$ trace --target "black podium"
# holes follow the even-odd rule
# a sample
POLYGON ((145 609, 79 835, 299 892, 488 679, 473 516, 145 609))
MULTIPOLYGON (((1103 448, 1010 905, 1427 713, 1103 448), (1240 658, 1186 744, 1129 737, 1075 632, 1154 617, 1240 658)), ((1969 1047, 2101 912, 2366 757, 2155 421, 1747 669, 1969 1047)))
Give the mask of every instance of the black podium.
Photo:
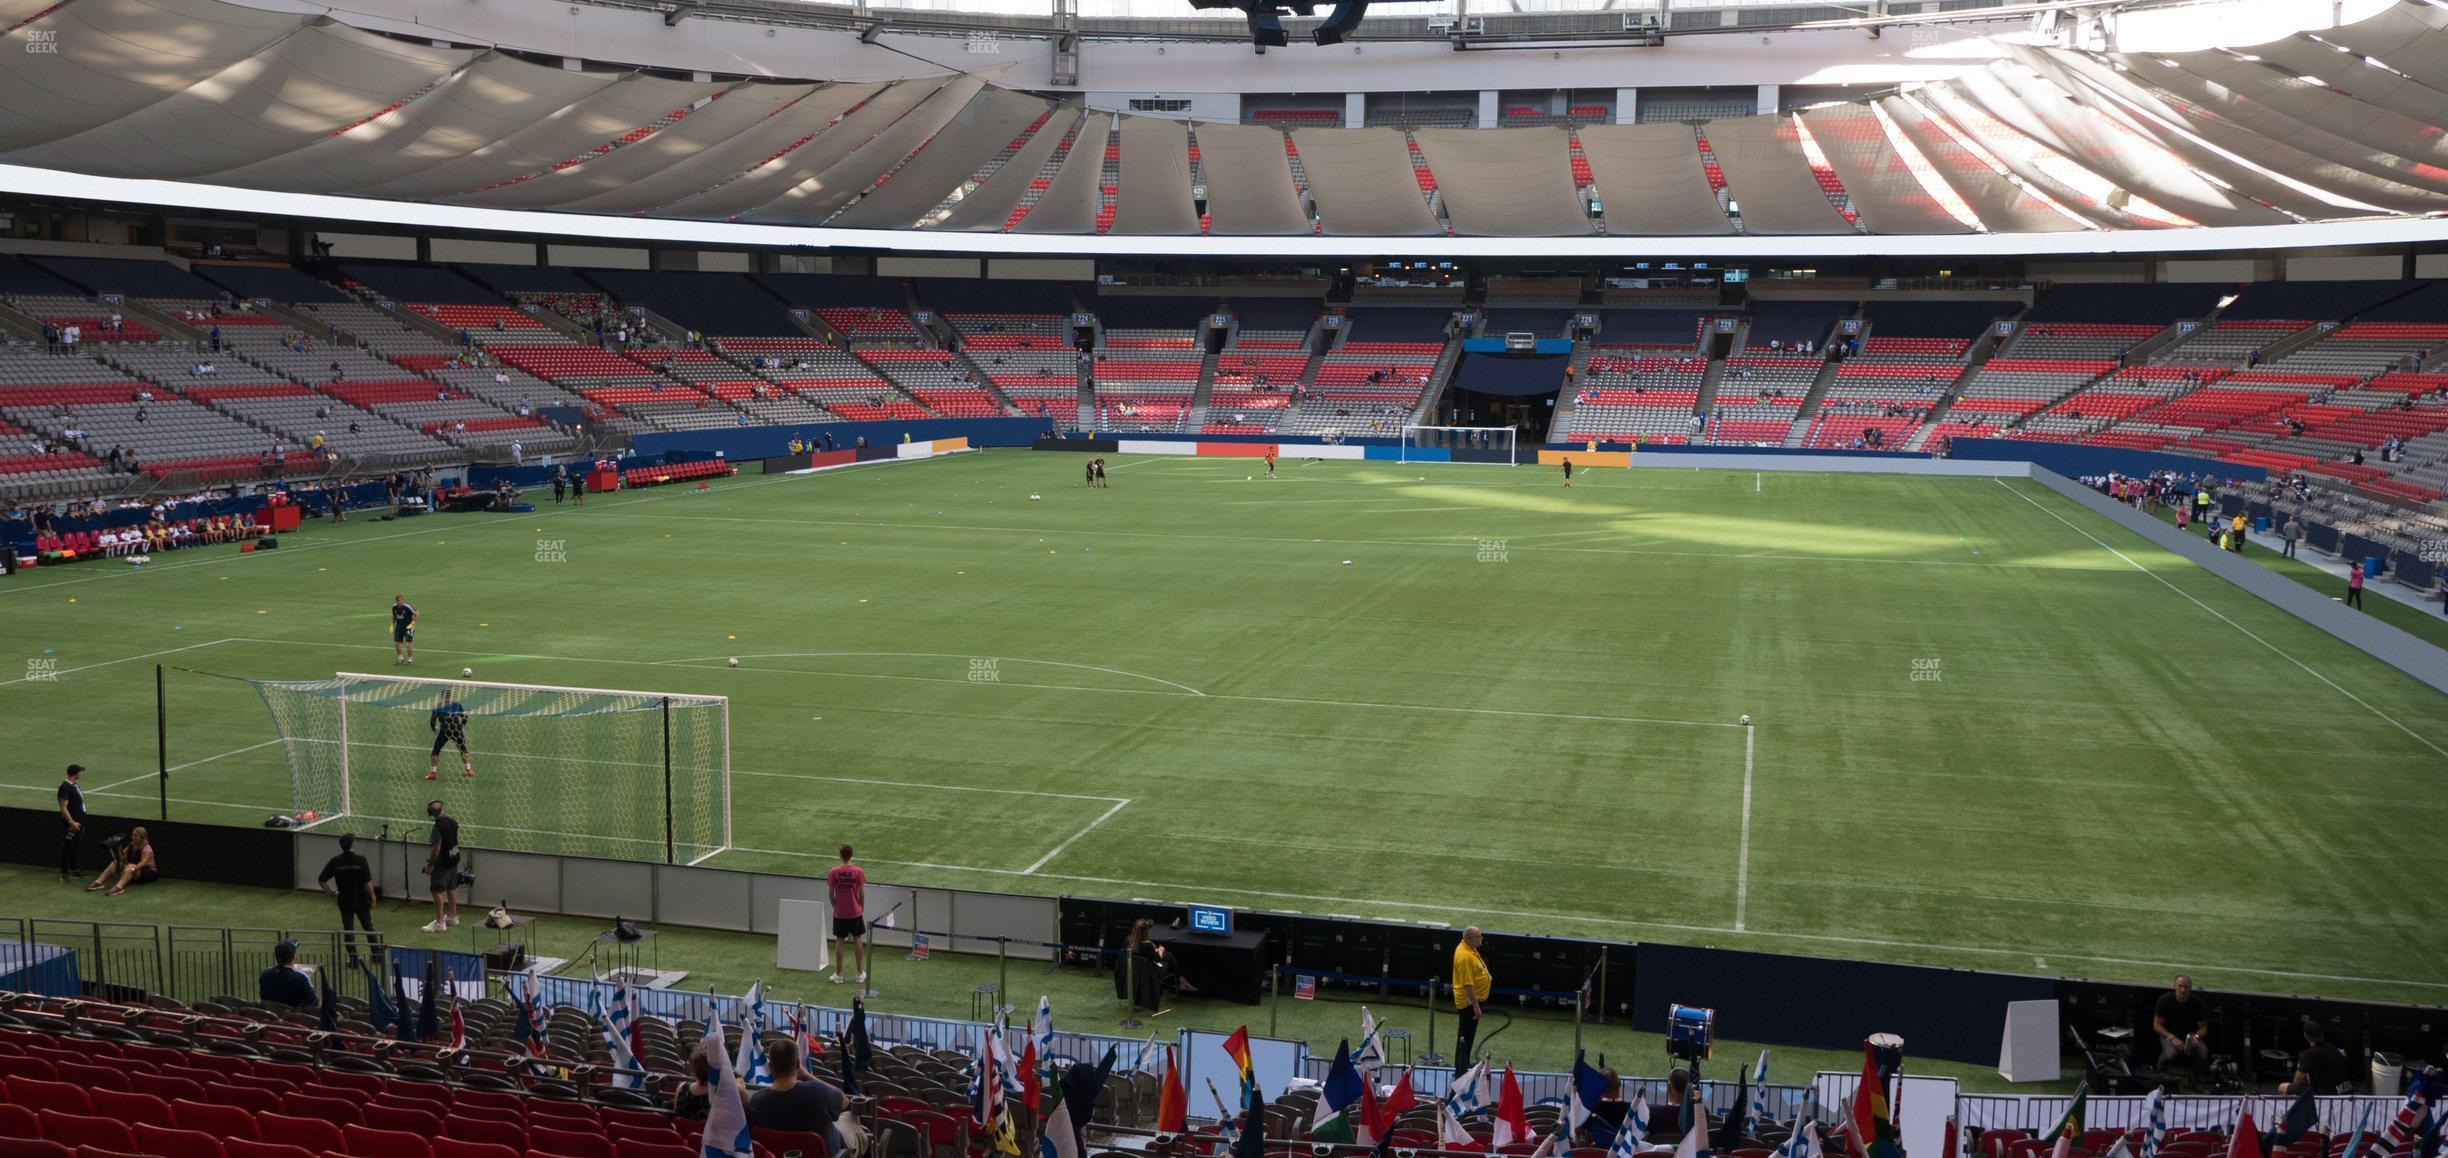
POLYGON ((1252 1005, 1259 1004, 1266 970, 1265 955, 1267 936, 1264 931, 1238 930, 1222 936, 1159 926, 1151 931, 1152 940, 1163 948, 1183 978, 1203 997, 1252 1005))

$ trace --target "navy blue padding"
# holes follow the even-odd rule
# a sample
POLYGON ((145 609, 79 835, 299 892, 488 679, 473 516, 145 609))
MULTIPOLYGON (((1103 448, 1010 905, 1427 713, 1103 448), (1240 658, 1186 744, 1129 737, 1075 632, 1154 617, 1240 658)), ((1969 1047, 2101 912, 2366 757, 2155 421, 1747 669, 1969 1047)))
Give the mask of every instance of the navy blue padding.
POLYGON ((1772 340, 1788 345, 1803 341, 1825 342, 1831 340, 1834 322, 1853 313, 1854 303, 1847 301, 1755 301, 1750 309, 1752 320, 1745 341, 1746 351, 1762 352, 1772 340))
POLYGON ((2345 319, 2404 295, 2420 287, 2421 283, 2406 281, 2260 282, 2245 288, 2234 303, 2221 313, 2221 320, 2278 320, 2331 321, 2345 319))
POLYGON ((243 299, 264 299, 281 303, 334 303, 351 301, 346 293, 298 270, 287 266, 200 266, 197 272, 243 299))
POLYGON ((2214 307, 2219 299, 2234 290, 2227 284, 2074 284, 2062 285, 2040 298, 2023 317, 2025 326, 2037 323, 2147 324, 2162 326, 2181 320, 2198 318, 2214 307))
POLYGON ((1443 309, 1378 308, 1355 308, 1347 311, 1351 320, 1346 323, 1348 340, 1379 342, 1386 341, 1443 342, 1451 311, 1443 309))
POLYGON ((217 300, 225 295, 219 287, 165 261, 58 257, 31 258, 34 263, 95 293, 121 293, 131 297, 188 300, 217 300))
POLYGON ((878 308, 898 311, 907 306, 900 279, 828 274, 763 274, 756 279, 789 305, 808 308, 878 308))
POLYGON ((343 263, 339 269, 348 277, 395 301, 412 304, 505 305, 502 295, 452 271, 434 266, 411 264, 343 263))
POLYGON ((643 306, 681 326, 715 337, 807 337, 791 319, 788 306, 747 274, 713 272, 589 270, 587 277, 613 295, 619 304, 643 306))
POLYGON ((1867 310, 1873 338, 1919 337, 1969 340, 1978 338, 1994 319, 2013 316, 2021 311, 2017 302, 1999 300, 1958 302, 1938 301, 1909 301, 1874 303, 1867 310))
POLYGON ((518 293, 593 294, 600 292, 576 270, 564 267, 493 263, 458 263, 454 266, 459 272, 504 295, 518 293))
POLYGON ((921 304, 942 313, 1066 314, 1072 311, 1074 301, 1070 282, 1015 279, 916 278, 914 282, 921 304))

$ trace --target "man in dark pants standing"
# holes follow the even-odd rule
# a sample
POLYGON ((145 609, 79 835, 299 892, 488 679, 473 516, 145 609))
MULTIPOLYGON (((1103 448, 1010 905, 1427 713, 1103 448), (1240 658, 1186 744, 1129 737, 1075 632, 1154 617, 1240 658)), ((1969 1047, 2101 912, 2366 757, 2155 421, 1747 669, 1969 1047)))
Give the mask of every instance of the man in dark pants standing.
POLYGON ((355 937, 350 931, 352 926, 371 935, 374 931, 370 918, 375 900, 374 876, 367 859, 353 851, 354 834, 343 834, 339 839, 339 852, 326 863, 317 880, 337 901, 349 965, 355 966, 359 960, 355 937))
POLYGON ((69 764, 57 792, 57 806, 64 825, 60 869, 63 882, 72 881, 80 872, 77 864, 79 843, 85 816, 85 806, 79 783, 83 769, 81 765, 69 764))
POLYGON ((1492 995, 1492 978, 1478 950, 1484 939, 1482 932, 1476 925, 1464 928, 1462 939, 1454 952, 1452 975, 1453 998, 1459 1023, 1455 1045, 1456 1075, 1469 1071, 1484 1002, 1492 995))

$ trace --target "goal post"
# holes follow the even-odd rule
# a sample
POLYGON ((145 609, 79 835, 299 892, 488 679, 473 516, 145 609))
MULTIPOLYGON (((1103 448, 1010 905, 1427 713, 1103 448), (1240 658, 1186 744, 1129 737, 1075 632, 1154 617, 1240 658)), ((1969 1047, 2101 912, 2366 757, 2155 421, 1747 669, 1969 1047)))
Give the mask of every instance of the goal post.
POLYGON ((289 769, 293 807, 308 827, 388 825, 396 840, 427 825, 426 801, 439 798, 461 825, 461 841, 470 847, 684 864, 697 864, 732 846, 728 697, 651 691, 583 688, 343 672, 319 681, 250 680, 271 713, 289 769), (461 740, 474 774, 463 771, 461 740))
POLYGON ((1461 461, 1518 465, 1518 430, 1511 427, 1436 426, 1406 425, 1402 429, 1401 461, 1461 461))

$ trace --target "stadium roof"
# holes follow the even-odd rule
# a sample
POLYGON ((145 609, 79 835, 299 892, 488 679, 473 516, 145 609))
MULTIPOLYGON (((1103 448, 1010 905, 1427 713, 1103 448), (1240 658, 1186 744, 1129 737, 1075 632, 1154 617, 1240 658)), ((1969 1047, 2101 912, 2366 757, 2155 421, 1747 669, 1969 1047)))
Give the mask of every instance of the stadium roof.
MULTIPOLYGON (((1224 238, 1369 238, 1818 239, 1820 251, 1894 252, 1889 239, 2015 237, 2026 252, 2085 235, 2354 223, 2416 225, 2359 236, 2441 239, 2448 206, 2448 7, 2406 0, 2356 23, 2252 46, 2175 52, 2087 51, 2000 41, 1995 59, 1942 80, 1901 84, 1874 99, 1774 114, 1652 124, 1560 123, 1508 128, 1217 124, 1095 110, 959 73, 883 80, 718 80, 641 68, 581 71, 501 47, 436 46, 324 16, 202 0, 0 0, 12 67, 0 72, 0 167, 0 185, 19 190, 162 200, 166 182, 434 206, 823 229, 737 236, 752 243, 845 244, 844 230, 1076 239, 1211 242, 1224 238)), ((594 226, 559 217, 515 229, 584 233, 594 226)))

